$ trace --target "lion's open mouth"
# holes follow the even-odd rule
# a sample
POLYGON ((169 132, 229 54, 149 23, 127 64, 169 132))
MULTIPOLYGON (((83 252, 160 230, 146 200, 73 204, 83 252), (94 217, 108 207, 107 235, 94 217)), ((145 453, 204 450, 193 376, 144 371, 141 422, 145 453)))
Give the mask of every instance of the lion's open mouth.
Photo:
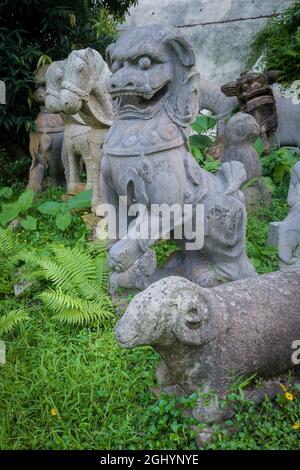
POLYGON ((142 110, 155 105, 165 96, 168 90, 168 83, 159 89, 155 91, 151 92, 145 92, 133 90, 126 89, 114 90, 111 94, 112 98, 117 100, 118 108, 124 112, 132 110, 142 110))

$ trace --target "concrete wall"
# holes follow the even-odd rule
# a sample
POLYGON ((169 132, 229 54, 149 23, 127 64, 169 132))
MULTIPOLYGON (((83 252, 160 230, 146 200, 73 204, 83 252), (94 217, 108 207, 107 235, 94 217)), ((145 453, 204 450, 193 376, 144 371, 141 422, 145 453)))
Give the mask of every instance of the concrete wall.
POLYGON ((254 36, 261 30, 273 13, 282 11, 297 2, 288 0, 147 0, 139 0, 138 5, 130 10, 126 23, 122 25, 121 30, 132 26, 153 23, 158 23, 171 25, 181 29, 187 33, 192 41, 197 58, 197 67, 203 78, 212 79, 220 83, 233 79, 246 67, 250 54, 250 46, 254 36))

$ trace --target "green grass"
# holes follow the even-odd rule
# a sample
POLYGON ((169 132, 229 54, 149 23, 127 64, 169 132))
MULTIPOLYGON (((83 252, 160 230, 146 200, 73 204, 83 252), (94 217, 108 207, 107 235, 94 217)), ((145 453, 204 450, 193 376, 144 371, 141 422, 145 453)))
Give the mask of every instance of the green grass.
MULTIPOLYGON (((182 410, 193 405, 195 396, 183 400, 163 395, 158 399, 150 388, 155 386, 155 371, 159 358, 151 348, 141 348, 134 350, 123 350, 118 347, 113 334, 114 319, 103 330, 95 325, 88 327, 73 327, 57 324, 51 319, 52 313, 38 301, 34 292, 24 295, 22 303, 26 305, 30 319, 21 324, 4 337, 7 349, 7 365, 0 365, 0 449, 195 449, 195 432, 191 430, 192 419, 183 417, 182 410)), ((290 387, 295 399, 288 401, 282 394, 275 403, 267 400, 257 409, 249 402, 243 401, 238 393, 231 396, 236 409, 236 418, 234 424, 236 432, 232 437, 218 426, 215 426, 216 437, 208 449, 299 449, 299 431, 293 430, 293 425, 300 420, 300 405, 299 390, 290 387)), ((278 269, 278 262, 275 250, 266 247, 268 223, 273 220, 282 220, 286 212, 286 186, 277 189, 270 209, 263 208, 255 215, 249 216, 248 229, 248 253, 260 273, 278 269)), ((18 241, 30 248, 37 247, 46 251, 49 243, 55 242, 70 246, 84 244, 88 234, 79 212, 71 227, 64 232, 59 232, 51 219, 38 214, 35 207, 44 200, 59 199, 61 192, 56 190, 47 192, 38 198, 32 213, 39 218, 37 232, 27 232, 22 229, 18 232, 18 241)), ((173 242, 163 242, 155 246, 159 261, 162 265, 166 258, 175 248, 173 242)), ((13 309, 18 303, 11 294, 7 294, 5 301, 13 309)))
POLYGON ((50 322, 48 312, 36 308, 33 318, 23 326, 18 334, 7 342, 8 355, 7 365, 0 368, 0 449, 107 449, 154 448, 192 445, 192 438, 188 441, 189 432, 187 423, 181 418, 175 438, 170 424, 166 426, 169 418, 155 408, 156 398, 149 390, 149 385, 153 383, 157 356, 149 347, 129 352, 119 348, 110 329, 100 331, 83 328, 77 330, 59 327, 50 322), (57 416, 50 415, 53 409, 57 410, 57 416))
MULTIPOLYGON (((49 320, 49 312, 35 308, 31 320, 26 323, 7 340, 7 366, 0 366, 0 449, 195 449, 194 434, 190 429, 191 420, 182 416, 181 411, 185 403, 172 397, 155 398, 149 387, 153 385, 158 358, 151 348, 142 348, 131 351, 119 349, 111 330, 77 329, 57 326, 49 320), (58 411, 56 417, 51 414, 52 410, 58 411)), ((300 419, 300 400, 294 391, 295 398, 291 403, 282 396, 274 404, 267 399, 258 410, 249 403, 234 397, 237 412, 236 419, 237 433, 230 437, 219 427, 215 425, 216 439, 209 447, 215 449, 294 449, 299 447, 299 433, 292 428, 293 424, 300 419)))

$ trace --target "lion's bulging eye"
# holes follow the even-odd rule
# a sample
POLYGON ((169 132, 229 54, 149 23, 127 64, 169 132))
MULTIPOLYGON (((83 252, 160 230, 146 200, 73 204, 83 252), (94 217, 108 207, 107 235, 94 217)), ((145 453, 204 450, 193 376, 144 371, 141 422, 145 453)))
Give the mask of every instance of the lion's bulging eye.
POLYGON ((114 61, 111 67, 112 72, 117 72, 121 67, 122 69, 122 64, 120 62, 116 61, 114 61))
POLYGON ((138 62, 139 67, 143 70, 146 70, 150 68, 151 66, 151 61, 149 57, 141 57, 138 62))

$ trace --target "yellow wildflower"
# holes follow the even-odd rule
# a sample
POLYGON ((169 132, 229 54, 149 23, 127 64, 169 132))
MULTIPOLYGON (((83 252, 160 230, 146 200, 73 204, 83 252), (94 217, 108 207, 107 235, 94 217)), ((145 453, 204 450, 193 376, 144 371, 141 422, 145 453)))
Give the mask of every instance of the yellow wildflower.
POLYGON ((286 392, 285 394, 285 398, 290 401, 292 401, 294 398, 293 394, 289 392, 286 392))
POLYGON ((300 430, 300 422, 297 422, 292 426, 294 430, 300 430))
POLYGON ((55 417, 55 415, 56 417, 58 412, 56 408, 52 408, 50 412, 51 416, 55 417))

